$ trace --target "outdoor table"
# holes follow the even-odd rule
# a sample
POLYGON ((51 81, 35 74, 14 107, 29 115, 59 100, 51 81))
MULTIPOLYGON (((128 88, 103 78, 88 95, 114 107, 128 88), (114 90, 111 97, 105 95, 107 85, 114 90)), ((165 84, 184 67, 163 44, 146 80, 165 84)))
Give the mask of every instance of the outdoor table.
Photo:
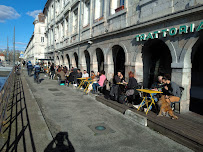
POLYGON ((153 104, 155 106, 154 98, 152 96, 153 93, 162 93, 164 92, 157 91, 146 89, 135 89, 141 92, 147 93, 143 98, 143 99, 138 108, 139 111, 140 107, 144 106, 146 104, 147 107, 146 116, 147 114, 148 113, 150 108, 152 105, 153 104), (151 99, 149 100, 147 100, 147 94, 150 94, 151 99), (151 102, 149 106, 148 103, 150 102, 151 102), (143 105, 144 100, 145 102, 143 105))
POLYGON ((115 84, 119 85, 118 95, 119 94, 124 93, 126 91, 125 88, 127 84, 128 83, 125 83, 119 82, 115 84))
POLYGON ((119 83, 116 84, 120 85, 127 85, 129 83, 124 83, 119 82, 119 83))
POLYGON ((85 89, 84 88, 84 93, 85 91, 87 95, 89 85, 96 80, 84 80, 84 82, 87 82, 87 85, 85 89))
POLYGON ((81 80, 81 81, 78 87, 79 88, 83 85, 85 80, 87 79, 85 78, 76 78, 80 80, 81 80))

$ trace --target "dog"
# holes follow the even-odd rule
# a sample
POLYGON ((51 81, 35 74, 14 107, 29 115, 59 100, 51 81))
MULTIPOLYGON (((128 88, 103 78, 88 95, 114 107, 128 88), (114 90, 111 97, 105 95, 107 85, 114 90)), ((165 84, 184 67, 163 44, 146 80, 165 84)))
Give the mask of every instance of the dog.
POLYGON ((166 116, 167 114, 173 119, 177 119, 179 118, 175 115, 174 114, 172 109, 169 103, 165 100, 165 96, 163 95, 162 95, 158 102, 159 108, 160 106, 160 111, 158 115, 159 116, 164 116, 162 115, 166 116))

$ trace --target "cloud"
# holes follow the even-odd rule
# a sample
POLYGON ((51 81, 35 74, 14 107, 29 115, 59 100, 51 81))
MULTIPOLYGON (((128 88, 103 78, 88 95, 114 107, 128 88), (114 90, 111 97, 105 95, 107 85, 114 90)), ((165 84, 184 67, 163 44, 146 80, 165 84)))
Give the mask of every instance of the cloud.
POLYGON ((27 43, 20 42, 16 42, 15 44, 22 45, 27 45, 27 43))
POLYGON ((8 6, 2 5, 0 5, 0 22, 4 22, 9 19, 16 19, 20 17, 20 13, 19 15, 18 12, 13 8, 8 6))
POLYGON ((28 15, 34 18, 36 18, 36 16, 40 13, 42 13, 42 10, 37 10, 30 12, 30 11, 26 13, 28 15))

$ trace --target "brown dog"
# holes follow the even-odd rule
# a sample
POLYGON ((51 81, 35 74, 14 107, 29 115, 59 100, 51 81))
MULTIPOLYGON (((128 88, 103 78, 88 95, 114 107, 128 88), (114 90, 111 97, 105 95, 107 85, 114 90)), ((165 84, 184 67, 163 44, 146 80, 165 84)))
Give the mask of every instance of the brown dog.
POLYGON ((158 102, 159 108, 160 106, 160 111, 158 115, 159 116, 163 116, 163 114, 166 115, 168 113, 171 118, 174 119, 178 119, 178 117, 174 115, 173 111, 171 107, 167 101, 166 102, 165 97, 166 96, 162 95, 158 102))

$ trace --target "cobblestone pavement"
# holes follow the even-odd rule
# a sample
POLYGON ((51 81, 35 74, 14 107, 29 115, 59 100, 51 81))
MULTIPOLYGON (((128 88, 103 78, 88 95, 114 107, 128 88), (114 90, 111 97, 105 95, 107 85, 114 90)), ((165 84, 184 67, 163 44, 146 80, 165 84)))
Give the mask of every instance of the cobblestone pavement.
MULTIPOLYGON (((176 151, 181 152, 189 152, 191 150, 146 127, 140 125, 128 119, 120 113, 96 101, 94 96, 84 95, 82 91, 74 89, 71 87, 63 86, 59 86, 56 80, 51 80, 41 74, 40 77, 42 80, 40 84, 35 84, 32 77, 26 77, 28 83, 37 102, 40 107, 49 129, 51 132, 53 137, 57 137, 52 141, 57 141, 59 149, 59 144, 70 151, 83 152, 132 152, 136 151, 141 152, 149 151, 158 152, 172 152, 176 151), (103 131, 94 130, 96 126, 103 126, 107 129, 103 131), (60 143, 59 137, 64 143, 60 143)), ((52 143, 50 143, 45 150, 50 151, 53 149, 52 143)))

